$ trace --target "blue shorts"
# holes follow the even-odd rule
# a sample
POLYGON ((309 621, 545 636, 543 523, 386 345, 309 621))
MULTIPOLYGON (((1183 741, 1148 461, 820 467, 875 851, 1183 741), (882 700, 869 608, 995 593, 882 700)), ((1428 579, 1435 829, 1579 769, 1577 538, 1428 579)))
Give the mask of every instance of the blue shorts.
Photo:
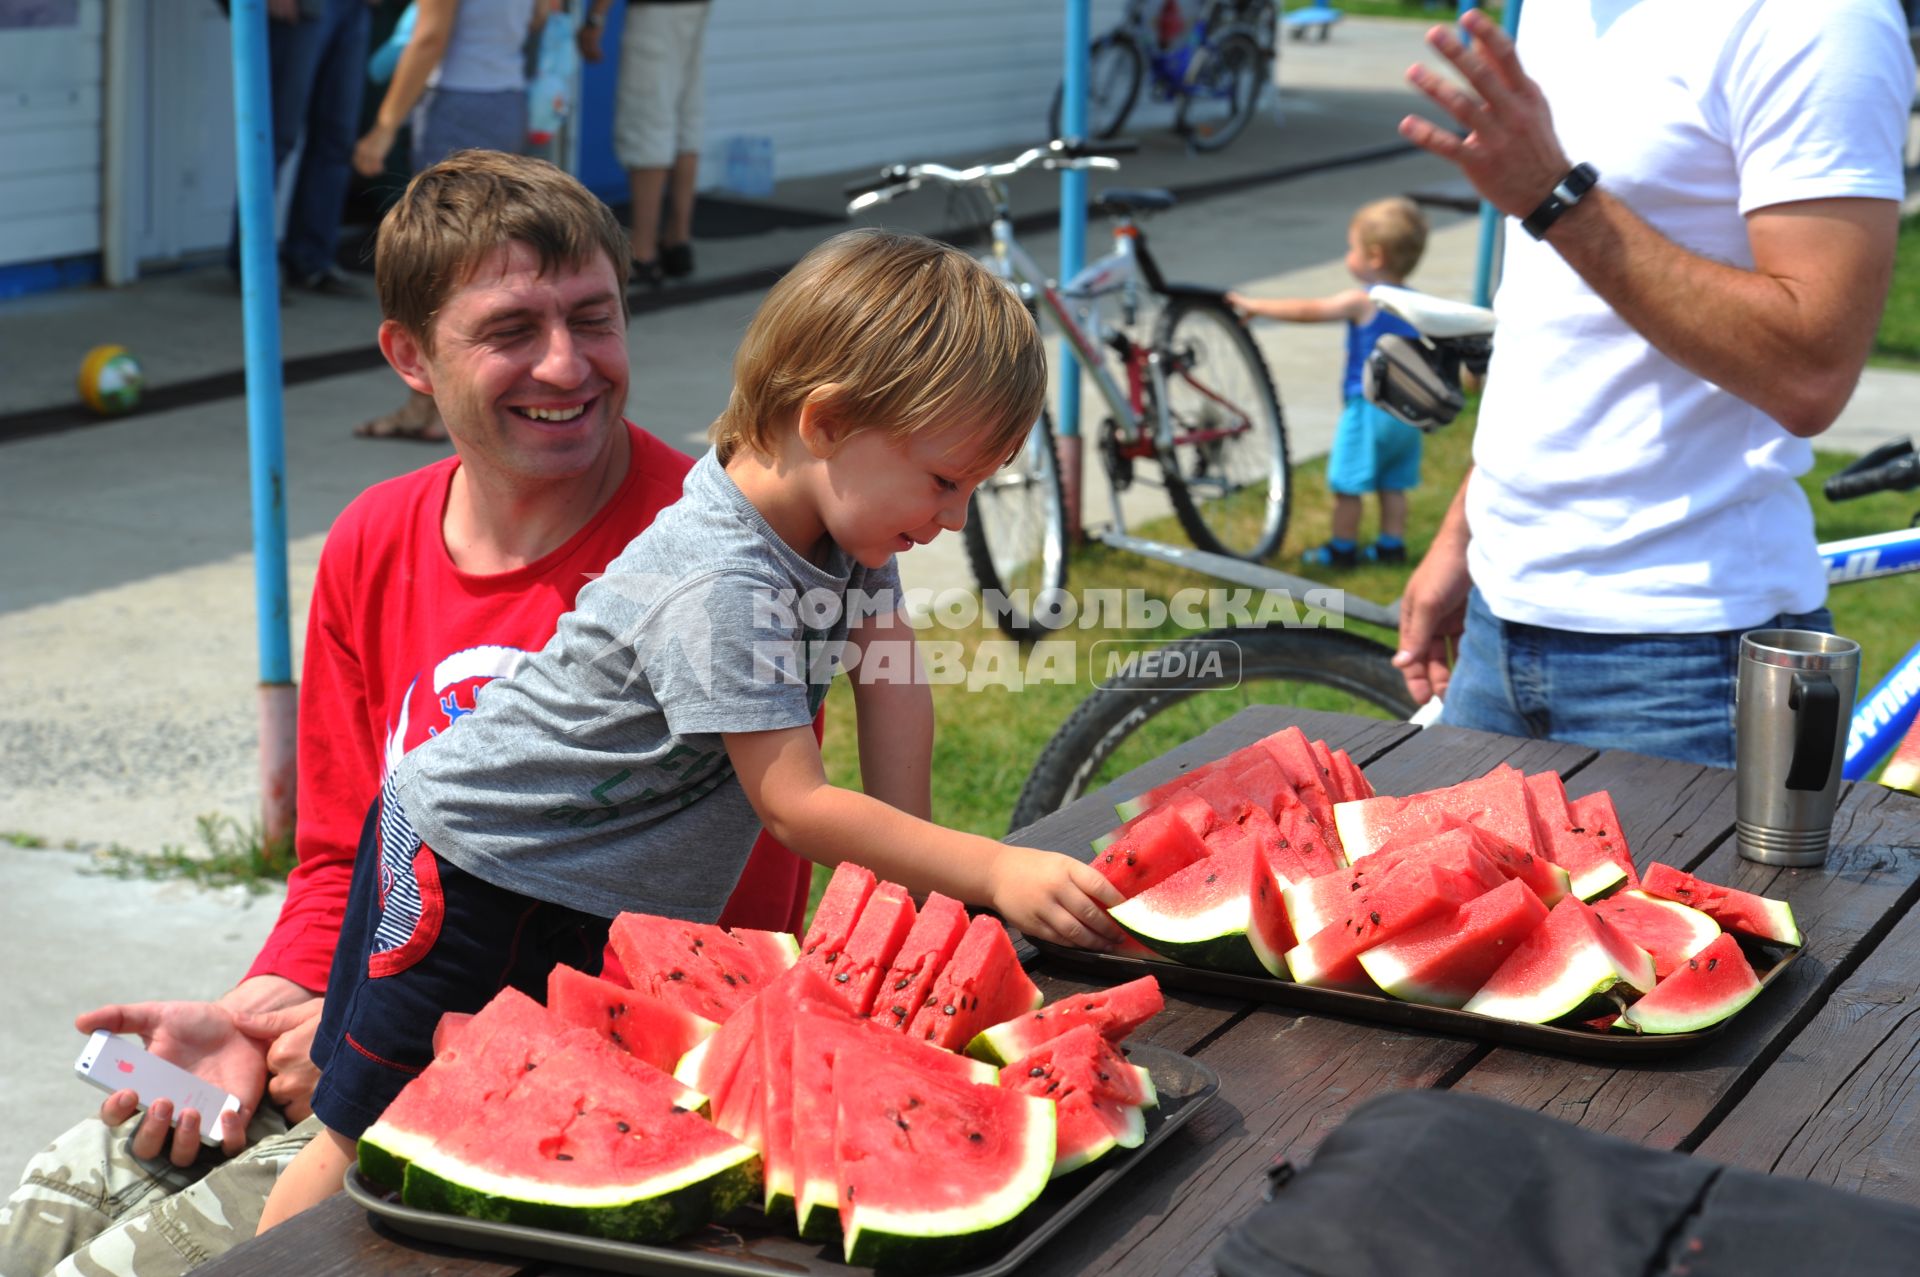
POLYGON ((443 859, 420 841, 397 800, 384 793, 371 807, 356 854, 350 894, 311 1056, 322 1072, 311 1105, 329 1130, 357 1139, 432 1058, 432 1037, 444 1011, 475 1013, 509 984, 544 1003, 550 969, 562 962, 590 973, 599 973, 610 920, 526 897, 485 882, 443 859))
MULTIPOLYGON (((1491 614, 1477 588, 1470 593, 1465 627, 1439 720, 1447 725, 1640 753, 1708 766, 1734 766, 1734 701, 1742 630, 1671 634, 1584 633, 1504 621, 1491 614)), ((1781 614, 1752 628, 1789 628, 1832 632, 1832 615, 1823 607, 1807 614, 1781 614)))
POLYGON ((1327 473, 1328 488, 1336 494, 1356 496, 1374 492, 1411 490, 1419 485, 1423 438, 1421 432, 1359 396, 1347 401, 1336 430, 1327 473))

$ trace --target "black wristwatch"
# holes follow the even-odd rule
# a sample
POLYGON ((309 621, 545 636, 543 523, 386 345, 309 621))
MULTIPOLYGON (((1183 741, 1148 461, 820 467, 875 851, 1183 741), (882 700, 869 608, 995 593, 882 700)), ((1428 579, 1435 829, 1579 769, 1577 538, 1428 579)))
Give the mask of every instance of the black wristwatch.
POLYGON ((1542 239, 1550 227, 1568 210, 1575 206, 1597 183, 1599 174, 1591 164, 1581 163, 1575 165, 1550 193, 1520 224, 1536 240, 1542 239))

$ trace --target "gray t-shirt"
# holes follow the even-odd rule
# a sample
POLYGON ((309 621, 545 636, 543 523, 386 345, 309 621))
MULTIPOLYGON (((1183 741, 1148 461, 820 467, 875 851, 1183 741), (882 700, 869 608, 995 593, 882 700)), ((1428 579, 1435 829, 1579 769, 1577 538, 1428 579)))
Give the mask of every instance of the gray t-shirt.
POLYGON ((687 474, 683 495, 581 592, 546 647, 482 689, 473 712, 399 761, 389 783, 422 841, 452 863, 497 886, 603 917, 628 909, 708 922, 717 919, 744 865, 760 825, 728 760, 720 733, 804 727, 812 723, 834 671, 833 657, 863 605, 892 611, 900 588, 895 563, 867 570, 834 545, 824 565, 815 565, 779 539, 709 451, 687 474))

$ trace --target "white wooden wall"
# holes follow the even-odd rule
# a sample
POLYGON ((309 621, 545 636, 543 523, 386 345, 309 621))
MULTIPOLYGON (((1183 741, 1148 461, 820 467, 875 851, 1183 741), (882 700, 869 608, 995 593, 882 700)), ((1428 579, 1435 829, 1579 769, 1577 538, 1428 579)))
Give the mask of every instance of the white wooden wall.
POLYGON ((80 0, 78 27, 0 29, 0 265, 89 253, 100 247, 104 0, 80 0))

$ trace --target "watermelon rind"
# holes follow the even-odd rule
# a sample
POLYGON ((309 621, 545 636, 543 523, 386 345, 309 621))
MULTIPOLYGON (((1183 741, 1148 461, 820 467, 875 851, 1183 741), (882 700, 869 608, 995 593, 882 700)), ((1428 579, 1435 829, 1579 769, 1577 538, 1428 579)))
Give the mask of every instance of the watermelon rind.
POLYGON ((409 1206, 480 1219, 639 1243, 665 1242, 695 1229, 759 1196, 760 1158, 752 1149, 736 1144, 639 1182, 617 1182, 599 1186, 559 1185, 519 1176, 502 1175, 434 1151, 424 1151, 406 1169, 401 1199, 409 1206))
POLYGON ((927 1210, 879 1207, 863 1202, 852 1205, 844 1235, 845 1260, 849 1264, 921 1272, 950 1265, 959 1257, 991 1242, 999 1229, 1012 1222, 1041 1195, 1053 1175, 1057 1117, 1053 1102, 1028 1095, 1020 1097, 1029 1117, 1020 1133, 1020 1151, 1015 1167, 1002 1184, 967 1205, 927 1210))
POLYGON ((1732 936, 1724 934, 1685 962, 1651 992, 1624 1010, 1619 1026, 1650 1034, 1688 1033, 1706 1029, 1737 1013, 1756 997, 1763 987, 1732 936), (1696 983, 1720 987, 1704 998, 1695 991, 1696 983), (1715 963, 1724 965, 1725 970, 1713 971, 1715 963))
POLYGON ((1562 901, 1465 1005, 1463 1011, 1524 1023, 1544 1023, 1564 1017, 1596 1014, 1604 995, 1622 982, 1645 994, 1655 987, 1652 957, 1633 945, 1583 903, 1570 897, 1562 901), (1538 951, 1558 947, 1559 964, 1525 991, 1511 990, 1513 968, 1524 971, 1545 965, 1538 951), (1570 920, 1556 917, 1566 910, 1583 911, 1594 926, 1583 931, 1570 920))
POLYGON ((1610 859, 1591 864, 1570 875, 1570 889, 1575 896, 1584 901, 1591 901, 1626 880, 1625 868, 1610 859))
POLYGON ((362 1133, 357 1145, 357 1162, 362 1175, 372 1182, 384 1187, 397 1188, 402 1184, 407 1166, 435 1147, 437 1137, 421 1132, 404 1130, 382 1119, 362 1133))
POLYGON ((966 1045, 965 1054, 999 1067, 1024 1057, 1043 1043, 1082 1023, 1093 1023, 1110 1042, 1118 1042, 1165 1007, 1155 977, 1147 976, 1105 989, 1070 995, 981 1031, 966 1045))
POLYGON ((1179 916, 1155 907, 1151 891, 1115 906, 1109 916, 1133 937, 1170 961, 1206 969, 1258 975, 1267 973, 1248 939, 1249 901, 1245 895, 1229 898, 1200 913, 1179 916))

